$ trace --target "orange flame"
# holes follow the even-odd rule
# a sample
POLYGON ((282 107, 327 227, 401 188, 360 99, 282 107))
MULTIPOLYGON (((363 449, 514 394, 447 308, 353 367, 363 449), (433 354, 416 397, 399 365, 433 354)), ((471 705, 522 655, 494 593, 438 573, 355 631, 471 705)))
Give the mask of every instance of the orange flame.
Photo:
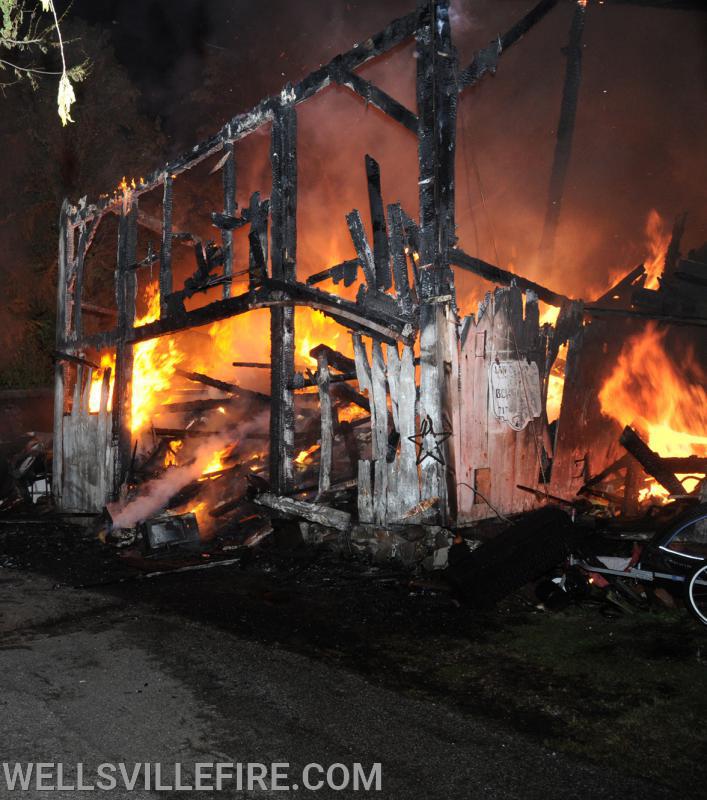
POLYGON ((305 450, 300 451, 295 459, 295 463, 303 465, 307 462, 313 453, 320 449, 320 444, 314 444, 309 448, 305 450))
POLYGON ((647 276, 645 288, 655 289, 659 288, 659 280, 664 268, 666 254, 671 238, 671 234, 666 228, 663 220, 657 210, 653 209, 649 212, 646 222, 645 230, 648 255, 644 262, 644 268, 647 276))
POLYGON ((224 459, 229 449, 228 446, 214 453, 205 467, 202 472, 202 476, 205 477, 220 471, 224 468, 224 459))
MULTIPOLYGON (((178 349, 175 339, 170 336, 137 343, 134 348, 133 359, 131 421, 131 430, 134 436, 140 434, 149 424, 160 394, 168 389, 177 366, 184 358, 184 354, 178 349)), ((101 385, 105 368, 110 366, 114 372, 111 377, 109 406, 111 405, 114 382, 115 358, 114 354, 103 354, 101 358, 101 369, 93 372, 89 408, 91 412, 99 411, 101 385)), ((135 320, 134 326, 138 327, 158 319, 160 312, 160 300, 157 282, 147 287, 145 296, 148 306, 146 313, 135 320)))
POLYGON ((89 413, 97 413, 100 409, 100 405, 103 377, 107 368, 111 368, 111 374, 109 388, 107 410, 112 409, 112 400, 115 377, 115 356, 107 353, 101 356, 100 365, 100 369, 96 370, 92 373, 90 390, 89 391, 89 413))
POLYGON ((681 366, 679 371, 664 348, 665 332, 658 331, 654 323, 648 325, 644 333, 630 338, 624 346, 615 368, 603 386, 599 394, 602 413, 615 419, 623 426, 632 424, 647 434, 647 442, 650 447, 664 457, 681 457, 693 454, 707 455, 707 377, 688 346, 681 355, 681 366))

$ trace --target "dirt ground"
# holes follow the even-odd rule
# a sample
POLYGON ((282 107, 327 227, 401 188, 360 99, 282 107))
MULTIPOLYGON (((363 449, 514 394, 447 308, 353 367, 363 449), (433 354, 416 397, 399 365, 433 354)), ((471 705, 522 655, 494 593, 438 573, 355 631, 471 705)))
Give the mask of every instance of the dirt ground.
MULTIPOLYGON (((703 797, 707 767, 699 754, 707 751, 707 632, 682 610, 607 616, 600 605, 588 604, 555 613, 540 611, 520 595, 510 599, 494 612, 481 614, 458 606, 448 594, 391 562, 375 564, 360 556, 347 556, 306 546, 289 550, 271 543, 240 564, 148 578, 120 562, 112 551, 86 538, 77 526, 3 525, 0 531, 0 584, 4 598, 0 648, 11 651, 28 631, 51 636, 52 626, 122 630, 131 618, 146 630, 183 628, 184 643, 206 638, 285 652, 320 666, 334 683, 354 674, 394 703, 411 702, 446 711, 490 731, 516 749, 528 770, 529 746, 578 766, 553 777, 555 791, 532 789, 527 775, 512 787, 477 786, 483 797, 547 796, 590 797, 626 796, 659 797, 703 797), (12 581, 32 581, 38 587, 26 604, 12 581), (633 779, 648 779, 647 783, 623 785, 633 779)), ((443 781, 447 797, 468 796, 443 781)), ((403 775, 393 797, 405 796, 403 775)), ((218 681, 212 692, 224 691, 218 681)))

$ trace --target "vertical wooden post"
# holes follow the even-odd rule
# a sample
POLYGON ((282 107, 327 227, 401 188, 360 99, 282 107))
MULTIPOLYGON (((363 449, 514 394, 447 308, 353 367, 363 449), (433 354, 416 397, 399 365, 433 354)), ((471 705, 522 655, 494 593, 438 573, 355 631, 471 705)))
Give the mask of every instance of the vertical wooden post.
MULTIPOLYGON (((224 146, 224 152, 226 159, 223 168, 224 215, 234 216, 236 209, 236 179, 235 146, 233 141, 225 141, 224 146)), ((224 261, 224 277, 229 279, 223 286, 223 298, 231 297, 231 278, 233 270, 233 231, 222 229, 222 246, 224 261)))
POLYGON ((566 51, 567 62, 554 155, 549 187, 546 213, 540 247, 540 256, 545 267, 549 268, 553 264, 556 232, 559 223, 564 187, 571 153, 579 89, 581 80, 581 63, 582 59, 581 44, 586 11, 586 4, 576 0, 566 51))
POLYGON ((330 392, 330 376, 326 351, 322 350, 317 355, 317 382, 319 394, 321 417, 321 436, 319 484, 318 491, 320 495, 328 490, 331 485, 332 453, 333 447, 333 425, 332 404, 330 392))
MULTIPOLYGON (((59 221, 60 230, 58 256, 56 335, 56 349, 64 351, 67 334, 67 316, 66 312, 67 294, 67 282, 68 264, 73 260, 73 227, 68 223, 69 202, 65 199, 62 204, 59 221)), ((60 508, 62 507, 63 449, 64 388, 65 384, 65 362, 57 360, 54 367, 54 429, 52 475, 52 492, 55 504, 60 508)))
MULTIPOLYGON (((296 153, 297 120, 295 107, 290 95, 292 90, 285 89, 281 96, 281 103, 274 111, 271 139, 272 192, 271 199, 272 223, 271 243, 272 247, 272 278, 294 282, 296 267, 297 160, 296 153)), ((270 481, 275 493, 285 493, 293 484, 294 427, 294 394, 293 389, 295 336, 293 307, 276 307, 271 309, 271 408, 270 431, 270 481)))
POLYGON ((165 172, 163 188, 163 214, 162 235, 160 255, 160 270, 159 281, 160 303, 160 314, 162 318, 166 317, 169 297, 173 290, 172 277, 172 230, 173 180, 171 174, 165 172))
POLYGON ((115 380, 114 384, 112 442, 113 454, 113 499, 118 499, 129 468, 131 456, 131 409, 133 354, 133 344, 126 342, 126 336, 135 323, 136 273, 130 267, 136 261, 138 205, 136 197, 126 191, 119 221, 116 279, 116 292, 118 341, 116 351, 115 380))
MULTIPOLYGON (((448 0, 419 0, 419 7, 429 16, 417 33, 417 86, 420 231, 420 418, 431 418, 434 433, 438 435, 450 431, 452 423, 450 381, 456 379, 444 365, 453 363, 448 351, 450 318, 453 314, 453 278, 449 263, 449 249, 455 238, 454 211, 454 165, 457 93, 456 78, 456 55, 451 40, 448 0)), ((421 500, 438 498, 441 522, 452 516, 456 493, 454 471, 448 439, 442 446, 445 463, 441 464, 433 458, 425 458, 421 463, 421 500)), ((435 437, 430 434, 424 445, 429 451, 435 447, 435 437)))

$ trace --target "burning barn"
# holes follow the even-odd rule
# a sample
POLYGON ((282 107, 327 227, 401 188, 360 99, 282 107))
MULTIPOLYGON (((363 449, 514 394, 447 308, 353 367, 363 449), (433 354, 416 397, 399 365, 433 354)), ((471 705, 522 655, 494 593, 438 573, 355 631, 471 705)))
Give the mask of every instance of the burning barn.
MULTIPOLYGON (((632 515, 649 492, 679 495, 695 491, 707 459, 705 382, 693 333, 704 329, 707 307, 707 252, 681 253, 682 217, 646 263, 623 274, 604 296, 588 304, 479 258, 457 236, 455 217, 455 150, 458 98, 494 73, 504 54, 552 11, 558 0, 543 0, 465 65, 457 61, 447 0, 421 0, 415 10, 224 126, 218 133, 145 178, 128 179, 96 202, 63 203, 60 225, 52 490, 57 506, 67 511, 99 512, 108 504, 117 527, 130 527, 166 510, 195 513, 203 536, 260 519, 263 507, 342 531, 425 525, 458 528, 489 517, 514 515, 550 501, 572 506, 582 494, 632 515), (330 86, 372 106, 390 122, 385 135, 415 141, 416 162, 407 166, 419 193, 412 207, 383 194, 384 163, 373 152, 351 166, 349 180, 367 187, 368 206, 333 220, 323 208, 305 218, 321 230, 304 230, 301 209, 316 188, 316 165, 304 165, 298 151, 302 114, 330 86), (415 48, 415 111, 360 73, 363 66, 412 40, 415 48), (454 276, 468 272, 487 282, 489 290, 471 316, 460 315, 454 276), (315 238, 320 267, 301 272, 298 259, 298 236, 315 238), (348 231, 349 247, 331 246, 333 229, 348 231)), ((578 103, 586 2, 574 3, 541 253, 551 262, 578 103)))

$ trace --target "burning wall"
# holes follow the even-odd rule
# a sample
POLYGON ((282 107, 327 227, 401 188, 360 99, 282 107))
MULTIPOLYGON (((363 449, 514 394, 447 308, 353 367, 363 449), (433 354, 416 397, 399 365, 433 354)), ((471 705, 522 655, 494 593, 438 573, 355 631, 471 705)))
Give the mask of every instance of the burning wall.
MULTIPOLYGON (((105 308, 97 316, 103 321, 78 348, 79 335, 62 342, 85 367, 100 357, 101 367, 90 376, 89 408, 95 411, 108 366, 115 376, 116 402, 108 400, 114 431, 121 430, 119 482, 125 487, 146 464, 173 471, 168 479, 148 486, 149 501, 130 508, 153 507, 167 489, 180 491, 195 482, 221 472, 227 455, 242 468, 245 460, 224 447, 240 441, 238 431, 253 411, 232 413, 228 399, 270 401, 288 431, 270 437, 270 447, 287 445, 295 465, 306 466, 316 453, 324 464, 324 416, 322 412, 321 448, 315 443, 318 421, 311 411, 312 392, 322 401, 331 384, 359 379, 359 397, 338 402, 335 424, 343 446, 342 424, 362 421, 361 408, 371 414, 369 440, 377 486, 392 486, 388 468, 402 452, 402 436, 393 391, 376 394, 359 352, 354 375, 350 367, 314 371, 313 345, 325 343, 344 360, 354 355, 346 326, 379 342, 412 344, 416 325, 433 329, 420 353, 416 378, 419 388, 418 409, 412 403, 413 433, 430 419, 423 456, 434 452, 429 437, 461 433, 450 396, 456 372, 454 346, 447 349, 453 292, 442 291, 448 277, 440 267, 453 240, 429 235, 435 225, 449 224, 453 212, 423 194, 434 179, 421 177, 426 168, 437 181, 445 150, 419 158, 420 176, 414 168, 416 149, 423 149, 418 120, 395 99, 365 81, 358 83, 337 62, 325 80, 338 82, 300 112, 298 138, 315 142, 305 147, 300 169, 283 176, 283 160, 295 160, 293 145, 282 146, 282 120, 294 107, 301 84, 228 125, 214 142, 195 148, 187 160, 133 186, 125 185, 97 211, 72 211, 72 247, 78 251, 66 289, 73 302, 84 263, 88 226, 118 212, 120 233, 118 326, 105 308), (379 179, 332 181, 327 155, 333 146, 338 164, 364 154, 370 147, 383 157, 379 179), (337 138, 345 108, 358 101, 343 86, 382 106, 352 132, 337 138), (301 282, 335 262, 342 282, 325 281, 326 294, 301 282), (384 112, 402 122, 402 142, 380 136, 384 112), (371 221, 349 216, 347 232, 342 213, 353 205, 371 208, 371 221), (297 281, 280 273, 294 270, 294 222, 300 225, 297 281), (411 220, 421 215, 419 196, 436 205, 421 227, 411 220), (302 199, 297 214, 284 196, 297 182, 302 199), (280 307, 297 306, 294 340, 284 312, 278 317, 280 307), (271 351, 271 338, 292 357, 292 366, 271 351), (264 164, 269 154, 271 171, 252 165, 235 175, 235 163, 264 164), (126 312, 133 291, 139 298, 134 320, 126 312), (297 390, 290 420, 282 405, 297 390), (395 202, 384 210, 382 197, 402 201, 406 215, 395 202), (385 280, 392 267, 395 272, 394 292, 385 280), (357 279, 348 281, 345 270, 352 266, 357 279), (400 213, 398 236, 392 221, 400 213), (267 205, 279 201, 278 215, 267 205), (284 381, 274 377, 284 365, 284 381), (115 349, 102 352, 111 339, 115 349), (262 397, 269 383, 271 397, 262 397)), ((561 415, 555 448, 546 426, 558 408, 562 377, 558 361, 569 338, 584 337, 585 353, 593 337, 607 357, 598 323, 585 335, 580 326, 560 334, 569 300, 544 289, 563 310, 553 330, 554 312, 543 310, 546 354, 537 359, 540 393, 549 400, 517 458, 537 464, 536 480, 546 483, 544 458, 554 458, 553 473, 573 474, 576 448, 562 438, 566 428, 561 415)), ((444 507, 456 493, 449 442, 437 466, 423 459, 417 466, 426 502, 444 507)), ((369 460, 351 436, 345 441, 352 465, 369 460)), ((569 416, 586 399, 574 396, 565 402, 569 416)), ((391 365, 381 356, 380 366, 392 390, 391 365)), ((473 295, 467 286, 456 295, 462 308, 473 295)), ((377 360, 375 344, 366 354, 372 371, 377 360)), ((513 282, 513 276, 491 265, 502 281, 513 282)), ((403 47, 392 57, 410 60, 410 49, 403 47)), ((584 383, 596 405, 596 381, 584 383)), ((527 346, 517 351, 515 361, 530 358, 527 346)), ((77 326, 76 312, 59 323, 77 326)), ((592 468, 600 464, 606 452, 595 452, 592 468)), ((613 356, 596 361, 607 370, 613 356)), ((442 130, 453 140, 449 118, 442 130)), ((406 511, 394 497, 395 514, 406 511)), ((657 245, 650 262, 660 262, 657 245)), ((470 490, 481 491, 475 475, 470 490)), ((466 255, 469 263, 490 266, 466 255)), ((256 433, 267 439, 264 426, 256 433)))

